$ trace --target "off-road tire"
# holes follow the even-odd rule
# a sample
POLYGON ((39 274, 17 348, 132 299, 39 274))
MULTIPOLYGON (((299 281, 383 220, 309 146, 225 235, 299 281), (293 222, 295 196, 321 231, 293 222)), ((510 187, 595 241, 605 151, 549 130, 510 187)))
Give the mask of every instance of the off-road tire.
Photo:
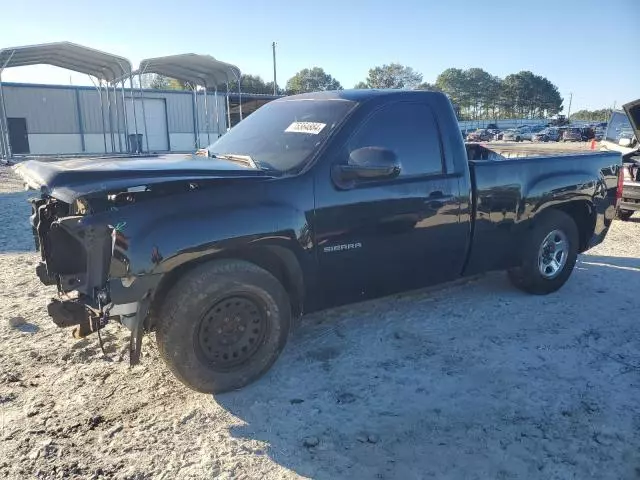
MULTIPOLYGON (((291 308, 287 293, 279 281, 267 271, 249 262, 237 260, 216 260, 201 265, 186 273, 169 292, 157 312, 156 338, 160 354, 172 373, 183 383, 194 390, 205 393, 220 393, 241 388, 262 376, 273 364, 283 350, 289 335, 291 323, 291 308), (243 363, 232 368, 222 368, 209 358, 201 346, 203 322, 210 319, 210 312, 229 299, 245 298, 255 303, 259 314, 265 323, 263 335, 256 342, 257 348, 243 363)), ((221 338, 213 336, 212 342, 221 338)))
POLYGON ((532 294, 543 295, 555 292, 565 284, 572 272, 577 258, 579 238, 578 230, 575 222, 568 214, 558 210, 550 210, 540 214, 540 218, 536 220, 524 243, 521 255, 521 265, 508 271, 509 278, 513 285, 522 290, 532 294), (538 256, 543 242, 551 232, 559 230, 565 234, 569 245, 566 260, 562 269, 554 278, 546 278, 542 275, 538 263, 538 256))
POLYGON ((617 214, 617 218, 623 221, 627 221, 631 218, 635 211, 631 210, 619 210, 617 214))

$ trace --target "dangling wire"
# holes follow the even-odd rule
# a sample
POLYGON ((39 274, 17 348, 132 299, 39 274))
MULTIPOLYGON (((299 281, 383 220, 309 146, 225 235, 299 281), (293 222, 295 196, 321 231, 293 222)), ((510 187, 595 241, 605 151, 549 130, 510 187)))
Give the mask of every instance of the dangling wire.
MULTIPOLYGON (((98 320, 97 331, 99 342, 100 347, 103 355, 103 357, 108 357, 104 348, 104 344, 101 335, 101 330, 108 322, 109 317, 109 313, 111 308, 108 306, 102 310, 102 314, 98 320)), ((100 308, 101 306, 100 302, 99 304, 100 308)))
POLYGON ((107 355, 105 351, 103 342, 100 331, 101 331, 102 327, 101 325, 98 325, 97 333, 98 335, 99 343, 103 356, 104 357, 108 356, 107 355))

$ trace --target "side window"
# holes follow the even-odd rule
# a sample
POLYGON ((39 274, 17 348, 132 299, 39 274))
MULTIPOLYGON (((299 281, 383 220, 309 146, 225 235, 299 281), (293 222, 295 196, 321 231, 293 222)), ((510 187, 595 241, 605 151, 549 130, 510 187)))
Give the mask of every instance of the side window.
POLYGON ((409 102, 398 102, 383 107, 373 113, 365 123, 354 135, 349 142, 348 151, 350 152, 359 148, 375 146, 389 149, 395 153, 401 165, 400 177, 442 173, 443 169, 442 155, 438 130, 434 116, 430 108, 424 104, 409 102))

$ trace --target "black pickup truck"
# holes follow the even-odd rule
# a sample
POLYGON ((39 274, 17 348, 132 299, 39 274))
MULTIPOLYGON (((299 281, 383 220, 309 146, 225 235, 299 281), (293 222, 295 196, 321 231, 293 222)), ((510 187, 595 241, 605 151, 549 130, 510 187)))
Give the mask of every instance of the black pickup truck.
POLYGON ((620 153, 591 153, 543 157, 536 152, 516 158, 479 144, 464 144, 451 104, 445 95, 434 92, 357 90, 296 95, 273 101, 249 116, 207 149, 206 156, 175 156, 120 159, 79 159, 22 163, 16 168, 27 184, 41 193, 33 201, 32 226, 43 259, 36 271, 43 283, 57 286, 60 296, 49 304, 50 315, 59 326, 75 326, 75 336, 84 336, 115 320, 131 329, 131 361, 137 361, 142 333, 155 331, 160 353, 174 374, 189 387, 202 392, 219 392, 242 387, 267 371, 282 351, 291 330, 303 313, 443 282, 492 270, 507 270, 514 286, 534 294, 547 294, 560 288, 572 273, 577 255, 603 240, 615 216, 622 185, 620 153))

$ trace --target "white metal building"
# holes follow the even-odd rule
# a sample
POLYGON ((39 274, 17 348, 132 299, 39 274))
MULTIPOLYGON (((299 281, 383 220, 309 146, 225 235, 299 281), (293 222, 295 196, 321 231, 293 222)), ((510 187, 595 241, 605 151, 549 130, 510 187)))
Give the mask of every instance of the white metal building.
POLYGON ((220 61, 209 55, 183 54, 144 59, 136 72, 126 58, 68 42, 55 42, 0 49, 0 157, 6 161, 15 155, 100 154, 187 152, 209 145, 243 117, 243 110, 248 114, 276 96, 241 94, 241 72, 237 66, 220 61), (41 64, 56 66, 88 75, 94 86, 73 86, 3 83, 1 77, 4 69, 41 64), (142 82, 142 76, 150 73, 162 75, 187 83, 192 90, 145 90, 133 88, 133 76, 142 82), (238 93, 231 93, 228 88, 235 81, 238 93), (226 86, 224 94, 217 93, 220 86, 226 86), (128 80, 130 88, 125 89, 128 80))
MULTIPOLYGON (((114 107, 112 113, 114 128, 112 133, 109 128, 108 112, 104 112, 105 122, 103 123, 99 94, 95 87, 4 83, 4 91, 8 128, 13 154, 90 154, 120 152, 119 142, 126 146, 124 112, 120 103, 116 112, 114 107), (118 138, 116 118, 120 125, 120 138, 118 138)), ((218 112, 211 108, 209 112, 210 119, 206 121, 201 99, 196 103, 191 91, 174 91, 144 90, 144 114, 150 152, 187 152, 205 146, 227 130, 226 95, 218 94, 218 112), (197 142, 195 133, 197 124, 200 134, 197 142)), ((127 106, 127 126, 129 135, 137 132, 145 135, 142 103, 139 90, 134 90, 136 119, 131 106, 131 90, 124 89, 127 106)), ((209 105, 216 105, 215 93, 207 93, 209 105)))

